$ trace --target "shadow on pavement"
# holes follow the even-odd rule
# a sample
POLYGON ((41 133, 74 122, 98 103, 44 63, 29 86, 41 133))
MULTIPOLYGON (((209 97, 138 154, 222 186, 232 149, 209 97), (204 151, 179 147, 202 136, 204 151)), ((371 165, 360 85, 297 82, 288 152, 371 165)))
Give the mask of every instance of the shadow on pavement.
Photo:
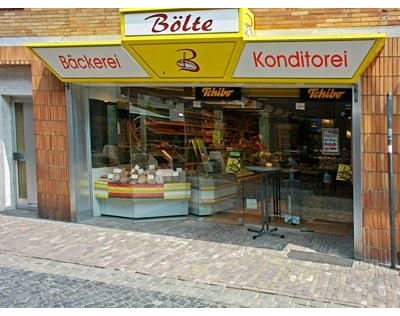
POLYGON ((302 232, 298 229, 290 228, 279 228, 280 234, 285 234, 285 239, 270 235, 264 235, 254 240, 252 237, 254 233, 246 231, 248 227, 255 227, 252 225, 247 225, 243 226, 228 224, 215 223, 200 221, 193 217, 186 219, 177 220, 149 221, 145 222, 119 218, 107 217, 97 217, 81 222, 81 224, 107 228, 155 234, 186 239, 191 239, 250 247, 263 248, 271 249, 281 251, 288 251, 294 248, 300 250, 309 251, 342 256, 348 258, 353 258, 353 238, 335 235, 310 232, 302 232))
MULTIPOLYGON (((287 252, 292 249, 336 255, 348 258, 353 258, 353 238, 329 234, 310 232, 302 232, 298 229, 290 228, 279 228, 280 234, 285 234, 285 238, 281 238, 269 235, 264 235, 254 240, 252 237, 254 233, 246 231, 248 227, 255 227, 251 225, 242 226, 230 224, 213 223, 199 220, 195 217, 191 217, 179 219, 144 221, 135 221, 128 219, 112 217, 93 217, 78 224, 100 227, 104 228, 146 233, 186 239, 190 239, 249 247, 269 249, 287 252)), ((37 211, 21 210, 9 210, 0 211, 1 215, 11 216, 35 219, 39 219, 37 211)))

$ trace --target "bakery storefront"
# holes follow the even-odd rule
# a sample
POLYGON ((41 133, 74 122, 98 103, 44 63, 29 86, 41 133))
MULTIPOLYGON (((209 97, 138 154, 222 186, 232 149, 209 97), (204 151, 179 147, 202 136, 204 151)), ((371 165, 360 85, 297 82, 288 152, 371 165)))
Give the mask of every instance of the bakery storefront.
POLYGON ((262 166, 276 170, 268 183, 267 203, 271 220, 278 225, 293 225, 311 230, 351 235, 362 228, 356 221, 360 212, 360 113, 358 79, 382 47, 385 36, 381 34, 267 37, 254 36, 254 15, 247 9, 172 10, 121 10, 121 40, 111 42, 59 43, 31 44, 30 48, 67 87, 71 176, 74 188, 73 196, 78 220, 93 216, 115 216, 137 220, 141 219, 198 216, 210 221, 237 224, 260 224, 261 174, 250 170, 247 166, 262 166))

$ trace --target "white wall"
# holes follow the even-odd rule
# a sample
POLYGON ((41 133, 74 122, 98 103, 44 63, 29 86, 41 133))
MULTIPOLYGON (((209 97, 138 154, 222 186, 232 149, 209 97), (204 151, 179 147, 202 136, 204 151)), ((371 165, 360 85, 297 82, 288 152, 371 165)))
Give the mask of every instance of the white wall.
POLYGON ((14 98, 21 97, 32 97, 32 91, 30 66, 0 66, 0 210, 7 208, 15 208, 14 193, 14 176, 12 156, 12 143, 13 139, 12 132, 12 116, 11 105, 14 98))

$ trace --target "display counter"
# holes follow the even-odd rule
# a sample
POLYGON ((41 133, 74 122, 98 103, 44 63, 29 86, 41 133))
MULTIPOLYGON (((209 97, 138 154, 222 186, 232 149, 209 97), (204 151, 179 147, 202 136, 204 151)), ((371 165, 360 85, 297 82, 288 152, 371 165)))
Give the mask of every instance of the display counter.
POLYGON ((123 217, 136 219, 141 218, 149 218, 169 216, 188 216, 188 201, 191 196, 191 184, 184 182, 157 184, 136 184, 110 183, 107 179, 103 179, 101 175, 110 174, 114 168, 92 168, 93 188, 94 188, 93 201, 95 215, 105 215, 123 217))

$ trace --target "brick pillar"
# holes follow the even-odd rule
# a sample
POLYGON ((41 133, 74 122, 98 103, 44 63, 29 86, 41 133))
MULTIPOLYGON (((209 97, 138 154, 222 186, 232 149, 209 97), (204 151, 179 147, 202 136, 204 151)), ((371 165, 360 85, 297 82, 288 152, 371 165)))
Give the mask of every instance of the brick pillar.
POLYGON ((32 61, 32 75, 33 107, 36 145, 37 165, 38 205, 40 217, 58 220, 71 221, 71 214, 69 179, 69 171, 68 150, 66 106, 65 89, 64 84, 57 79, 41 62, 36 59, 32 61))
POLYGON ((361 96, 362 114, 361 124, 362 142, 362 200, 364 259, 382 263, 390 264, 390 239, 389 220, 388 183, 387 136, 386 93, 392 92, 393 96, 393 107, 394 111, 393 126, 395 184, 396 236, 397 251, 399 251, 400 237, 400 218, 399 213, 400 203, 399 199, 400 189, 400 156, 399 152, 400 132, 400 76, 400 38, 388 38, 382 51, 367 69, 361 80, 362 98, 361 96))

